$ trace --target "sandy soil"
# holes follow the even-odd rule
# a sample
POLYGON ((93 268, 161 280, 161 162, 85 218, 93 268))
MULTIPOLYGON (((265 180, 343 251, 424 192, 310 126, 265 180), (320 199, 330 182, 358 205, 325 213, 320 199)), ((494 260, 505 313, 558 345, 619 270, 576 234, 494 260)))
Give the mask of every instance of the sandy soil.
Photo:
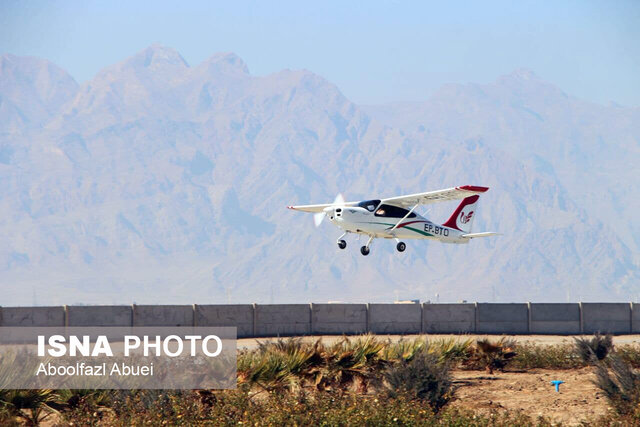
POLYGON ((590 368, 570 370, 531 370, 527 372, 510 372, 489 374, 476 371, 454 371, 455 386, 457 386, 453 406, 473 410, 488 416, 492 412, 508 410, 515 411, 519 410, 535 419, 539 416, 545 416, 553 422, 565 425, 578 425, 581 421, 593 420, 607 413, 609 407, 606 399, 592 382, 595 377, 590 368), (555 392, 555 387, 550 383, 553 379, 565 381, 560 386, 560 392, 555 392))

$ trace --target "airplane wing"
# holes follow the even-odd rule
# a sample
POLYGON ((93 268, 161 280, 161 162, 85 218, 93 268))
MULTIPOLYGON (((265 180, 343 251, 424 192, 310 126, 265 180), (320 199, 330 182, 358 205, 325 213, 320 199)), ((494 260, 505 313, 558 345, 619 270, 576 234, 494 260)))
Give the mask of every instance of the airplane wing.
MULTIPOLYGON (((322 213, 324 208, 336 206, 335 204, 317 204, 315 205, 307 205, 291 206, 287 206, 288 209, 290 209, 307 212, 316 213, 322 213)), ((346 203, 342 203, 338 206, 354 206, 359 202, 347 202, 346 203)))
POLYGON ((469 196, 486 192, 490 188, 486 187, 466 185, 463 186, 428 192, 389 198, 382 200, 382 203, 407 208, 411 207, 418 204, 427 204, 451 200, 462 199, 469 196))

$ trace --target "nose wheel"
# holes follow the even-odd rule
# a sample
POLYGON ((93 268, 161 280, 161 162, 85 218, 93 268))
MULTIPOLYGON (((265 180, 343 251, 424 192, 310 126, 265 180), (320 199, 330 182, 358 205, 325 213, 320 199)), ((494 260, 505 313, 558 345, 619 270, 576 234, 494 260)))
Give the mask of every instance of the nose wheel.
POLYGON ((406 248, 406 244, 403 242, 398 242, 396 247, 399 253, 400 252, 404 252, 406 248))
POLYGON ((337 244, 340 249, 345 249, 347 245, 346 241, 343 238, 347 235, 348 231, 345 231, 337 240, 337 244))

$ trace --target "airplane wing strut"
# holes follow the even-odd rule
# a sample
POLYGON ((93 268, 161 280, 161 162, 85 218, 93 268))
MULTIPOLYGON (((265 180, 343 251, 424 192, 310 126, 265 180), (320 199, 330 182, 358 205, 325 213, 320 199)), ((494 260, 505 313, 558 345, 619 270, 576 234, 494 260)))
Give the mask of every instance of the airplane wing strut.
POLYGON ((397 228, 399 224, 407 218, 413 212, 415 208, 419 206, 419 204, 415 204, 402 219, 396 223, 390 231, 391 232, 397 228))

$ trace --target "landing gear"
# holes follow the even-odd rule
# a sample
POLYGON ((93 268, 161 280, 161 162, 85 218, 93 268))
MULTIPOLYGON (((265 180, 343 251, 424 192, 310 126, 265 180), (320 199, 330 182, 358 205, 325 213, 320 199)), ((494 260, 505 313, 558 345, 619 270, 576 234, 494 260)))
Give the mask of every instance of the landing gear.
POLYGON ((396 247, 399 253, 400 252, 404 252, 406 248, 406 244, 403 242, 398 242, 396 247))
POLYGON ((374 238, 372 235, 368 240, 366 245, 361 247, 360 251, 363 256, 369 255, 370 251, 369 247, 374 238))
POLYGON ((345 249, 347 245, 346 241, 342 238, 345 237, 348 232, 345 232, 338 238, 337 243, 339 248, 341 249, 345 249))

